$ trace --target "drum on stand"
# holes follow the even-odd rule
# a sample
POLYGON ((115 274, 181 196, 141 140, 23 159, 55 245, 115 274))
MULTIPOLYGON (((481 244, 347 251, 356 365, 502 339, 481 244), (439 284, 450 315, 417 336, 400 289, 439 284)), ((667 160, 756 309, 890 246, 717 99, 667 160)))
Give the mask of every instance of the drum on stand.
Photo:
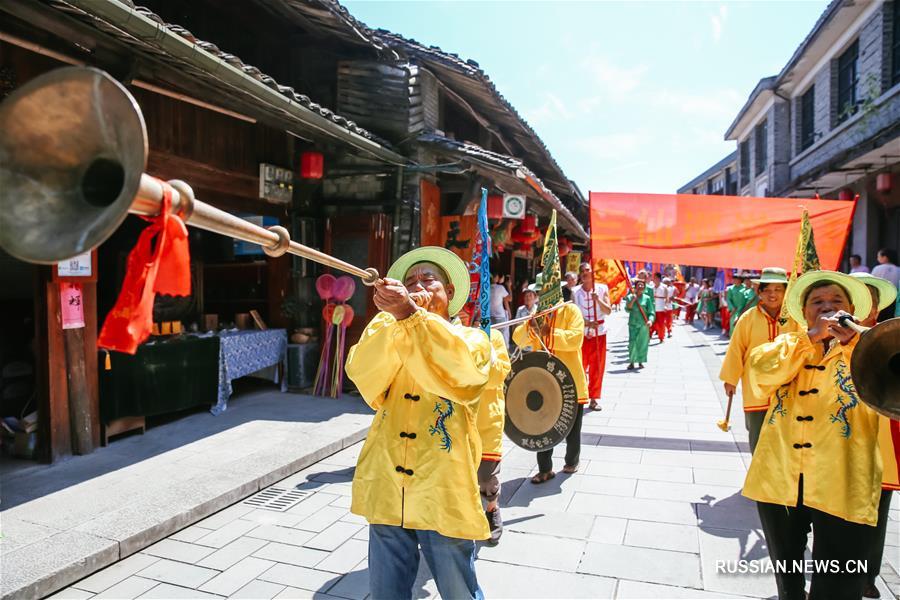
POLYGON ((538 451, 550 449, 564 440, 573 427, 579 406, 577 400, 577 388, 572 374, 562 361, 546 352, 529 352, 514 360, 506 381, 506 415, 504 431, 507 437, 517 445, 527 450, 538 451))

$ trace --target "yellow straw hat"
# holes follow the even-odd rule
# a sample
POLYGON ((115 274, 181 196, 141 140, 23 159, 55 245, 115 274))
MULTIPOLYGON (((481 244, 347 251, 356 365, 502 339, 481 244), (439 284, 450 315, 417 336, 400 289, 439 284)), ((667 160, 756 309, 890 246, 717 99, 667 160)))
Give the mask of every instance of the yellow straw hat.
POLYGON ((882 278, 874 276, 870 274, 857 272, 850 275, 860 280, 864 283, 878 289, 879 297, 878 311, 880 312, 889 306, 893 306, 897 297, 898 291, 891 282, 882 278))
POLYGON ((803 305, 807 290, 814 284, 823 281, 828 281, 840 286, 850 295, 849 299, 854 309, 853 316, 859 321, 865 320, 868 316, 872 306, 870 293, 861 280, 839 272, 823 270, 806 272, 798 278, 790 288, 785 299, 786 308, 791 317, 799 324, 808 327, 804 313, 803 305))
POLYGON ((387 277, 401 281, 405 279, 407 273, 411 267, 419 263, 428 262, 438 265, 446 274, 450 282, 454 287, 454 297, 449 301, 448 312, 451 317, 456 315, 466 303, 470 289, 470 277, 468 269, 464 261, 450 250, 435 246, 422 246, 406 253, 399 257, 388 270, 387 277))

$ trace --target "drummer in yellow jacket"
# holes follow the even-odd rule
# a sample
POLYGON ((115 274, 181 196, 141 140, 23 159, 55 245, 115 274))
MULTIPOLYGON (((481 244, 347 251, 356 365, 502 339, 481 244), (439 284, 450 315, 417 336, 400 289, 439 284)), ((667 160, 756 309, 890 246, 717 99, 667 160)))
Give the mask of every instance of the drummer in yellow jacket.
MULTIPOLYGON (((880 598, 880 593, 875 584, 882 562, 886 538, 889 510, 893 490, 900 490, 900 422, 881 415, 879 419, 879 427, 878 438, 883 467, 878 513, 878 521, 867 565, 867 580, 863 592, 863 598, 880 598)), ((879 313, 886 308, 893 305, 897 297, 897 290, 890 281, 860 272, 850 274, 867 285, 872 299, 872 307, 868 319, 862 322, 863 326, 871 327, 876 325, 879 313)))
POLYGON ((490 377, 491 345, 487 335, 478 329, 451 324, 449 320, 464 304, 470 284, 467 266, 451 251, 437 247, 421 247, 401 256, 375 288, 374 302, 381 311, 367 326, 357 344, 349 350, 346 371, 367 403, 377 411, 359 458, 353 481, 351 511, 369 521, 369 572, 371 598, 411 598, 421 548, 442 598, 483 598, 475 573, 475 541, 490 537, 481 503, 476 471, 483 450, 476 423, 477 405, 490 377))
MULTIPOLYGON (((576 385, 579 406, 573 426, 566 439, 566 449, 564 473, 573 473, 577 472, 580 456, 581 432, 584 406, 588 401, 588 394, 586 376, 583 368, 581 347, 584 335, 584 320, 580 309, 575 304, 567 303, 544 319, 541 329, 537 330, 536 320, 531 320, 517 327, 513 333, 513 341, 520 347, 529 346, 537 350, 545 348, 565 364, 571 373, 576 385)), ((552 465, 552 449, 536 453, 539 471, 530 481, 534 484, 543 483, 555 477, 552 465)))
POLYGON ((744 367, 752 350, 763 343, 772 342, 778 335, 799 330, 797 324, 791 317, 781 317, 782 308, 788 280, 785 269, 769 267, 764 269, 759 279, 752 282, 759 284, 759 304, 748 310, 740 317, 731 333, 731 337, 718 378, 723 381, 726 394, 733 396, 736 391, 736 386, 740 381, 746 427, 748 431, 751 454, 755 449, 769 404, 769 397, 755 397, 750 389, 748 381, 748 370, 744 367))
POLYGON ((805 574, 802 567, 810 528, 814 537, 811 557, 820 564, 838 565, 812 574, 809 598, 860 598, 866 577, 854 566, 867 558, 874 537, 882 475, 882 461, 878 449, 879 415, 859 400, 850 372, 851 356, 859 338, 854 330, 841 324, 839 318, 849 314, 861 321, 868 317, 872 301, 867 286, 850 276, 830 271, 811 271, 798 278, 785 299, 788 312, 804 330, 783 335, 751 351, 749 362, 749 383, 755 398, 773 397, 743 488, 743 494, 756 502, 771 560, 786 565, 787 570, 774 572, 780 599, 804 599, 805 574))
POLYGON ((505 380, 511 368, 511 364, 504 337, 498 330, 491 330, 491 340, 493 351, 490 378, 478 404, 477 425, 482 444, 481 462, 478 468, 478 480, 481 494, 486 501, 485 514, 490 532, 489 544, 495 545, 499 542, 503 529, 499 506, 499 498, 501 490, 499 475, 502 456, 502 442, 505 419, 505 380))

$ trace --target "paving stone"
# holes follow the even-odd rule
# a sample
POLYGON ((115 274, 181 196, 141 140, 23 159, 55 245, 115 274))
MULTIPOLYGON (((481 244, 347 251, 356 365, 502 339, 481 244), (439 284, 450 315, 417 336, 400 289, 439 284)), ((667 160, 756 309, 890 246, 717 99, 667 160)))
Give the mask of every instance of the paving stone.
POLYGON ((307 590, 316 591, 331 585, 336 579, 335 574, 298 566, 283 564, 277 564, 257 578, 261 580, 307 590))
POLYGON ((198 539, 212 532, 212 530, 200 527, 195 525, 196 526, 191 526, 176 533, 169 537, 169 539, 174 540, 191 543, 195 542, 198 539))
POLYGON ((219 548, 223 547, 259 526, 255 522, 239 519, 230 522, 196 541, 197 544, 219 548))
POLYGON ((331 503, 330 506, 334 506, 340 508, 349 509, 351 506, 351 496, 341 496, 336 500, 331 503))
POLYGON ((267 582, 259 580, 254 580, 236 592, 229 598, 245 600, 268 600, 273 598, 286 589, 284 585, 267 582))
POLYGON ((267 544, 268 542, 264 540, 246 537, 242 537, 215 551, 196 564, 199 566, 224 571, 246 557, 252 554, 267 544))
POLYGON ((52 527, 18 519, 9 515, 9 510, 3 515, 3 534, 0 538, 0 552, 4 555, 14 550, 28 545, 49 537, 60 532, 60 530, 52 527))
POLYGON ((192 564, 196 563, 215 551, 213 548, 170 539, 165 539, 141 551, 145 554, 192 564))
POLYGON ((696 508, 699 522, 701 528, 719 528, 741 530, 761 530, 756 504, 738 493, 731 496, 717 500, 710 505, 698 504, 696 508))
POLYGON ((534 533, 560 537, 583 539, 587 537, 594 524, 594 519, 591 515, 577 514, 562 512, 535 512, 529 508, 519 507, 508 507, 502 509, 501 514, 505 531, 516 531, 524 533, 534 533))
POLYGON ((275 564, 273 561, 265 560, 248 556, 202 585, 199 590, 224 596, 233 594, 252 581, 275 564))
POLYGON ((317 492, 308 497, 296 505, 287 510, 286 513, 292 515, 297 515, 303 517, 309 516, 327 506, 339 497, 339 494, 334 494, 322 492, 317 492))
POLYGON ((247 533, 246 536, 271 541, 294 545, 301 546, 315 535, 315 532, 301 530, 295 528, 272 525, 263 525, 247 533))
POLYGON ((656 523, 645 521, 629 521, 627 527, 624 543, 631 546, 636 546, 693 553, 699 553, 699 546, 698 535, 696 526, 679 525, 664 523, 656 523))
MULTIPOLYGON (((363 560, 337 582, 327 590, 329 595, 354 600, 363 600, 369 595, 370 587, 369 573, 367 560, 363 560)), ((421 593, 413 596, 416 597, 421 597, 421 593)), ((478 571, 480 566, 475 566, 478 571)))
POLYGON ((746 477, 746 470, 736 471, 738 470, 726 470, 699 468, 695 467, 693 470, 694 476, 694 482, 700 484, 708 484, 725 486, 742 487, 746 477))
POLYGON ((48 598, 48 600, 82 600, 90 598, 94 596, 95 593, 73 587, 69 587, 64 589, 48 598))
POLYGON ((616 579, 588 575, 538 569, 531 567, 488 561, 480 561, 477 565, 477 576, 486 598, 533 599, 562 598, 569 599, 582 598, 613 598, 616 586, 616 579))
POLYGON ((162 559, 139 572, 140 577, 156 580, 174 585, 192 588, 196 588, 218 574, 218 571, 193 565, 189 565, 166 559, 162 559))
POLYGON ((627 525, 627 519, 609 517, 595 516, 593 526, 587 539, 603 543, 614 544, 623 544, 627 525))
POLYGON ((255 510, 253 506, 239 503, 222 510, 213 515, 202 520, 196 524, 199 527, 212 530, 216 530, 239 518, 255 510))
POLYGON ((328 552, 320 550, 295 546, 274 542, 270 542, 253 554, 255 557, 298 566, 309 567, 315 566, 320 562, 329 556, 328 552))
POLYGON ((735 596, 689 588, 664 585, 643 582, 623 580, 618 583, 616 598, 624 600, 646 600, 652 598, 694 600, 724 600, 734 598, 747 598, 747 596, 735 596))
POLYGON ((303 519, 303 515, 286 512, 285 513, 261 509, 256 509, 245 515, 240 519, 267 525, 277 525, 285 527, 293 527, 303 519))
POLYGON ((350 523, 340 522, 335 522, 327 528, 304 544, 304 547, 322 550, 330 552, 333 551, 354 535, 362 527, 350 523))
POLYGON ((336 597, 329 594, 325 594, 321 592, 307 590, 291 587, 287 587, 274 598, 280 600, 305 600, 309 599, 320 600, 329 600, 336 599, 336 597))
POLYGON ((654 481, 638 481, 635 496, 641 498, 653 498, 704 504, 714 503, 740 493, 740 488, 717 486, 708 484, 678 483, 654 481))
POLYGON ((142 599, 171 600, 219 599, 223 596, 203 592, 193 589, 166 583, 160 583, 149 591, 138 597, 142 599))
POLYGON ((558 571, 575 572, 585 547, 585 541, 508 531, 503 534, 502 542, 494 547, 480 546, 478 550, 478 558, 480 562, 486 560, 541 568, 558 571))
POLYGON ((700 556, 702 564, 703 588, 712 591, 763 598, 778 595, 774 575, 770 573, 755 574, 719 572, 718 565, 719 561, 733 560, 763 561, 769 558, 762 533, 755 531, 738 531, 730 529, 719 529, 702 527, 699 532, 700 548, 700 556))
POLYGON ((295 527, 304 530, 314 532, 321 532, 340 519, 343 515, 347 513, 347 509, 339 508, 331 506, 326 506, 300 521, 295 527))
POLYGON ((644 450, 641 460, 642 464, 674 466, 727 470, 746 471, 742 460, 738 457, 727 453, 705 454, 666 451, 644 450))
POLYGON ((634 479, 615 477, 610 477, 595 475, 577 475, 571 478, 574 484, 573 489, 575 491, 613 495, 618 495, 630 497, 634 496, 638 480, 634 479))
POLYGON ((689 587, 701 587, 700 558, 695 554, 654 549, 589 542, 577 572, 618 578, 689 587))
POLYGON ((78 582, 76 587, 96 593, 101 592, 124 580, 156 562, 159 558, 143 554, 135 554, 124 559, 78 582))
POLYGON ((653 480, 689 483, 693 481, 693 475, 691 469, 687 467, 662 466, 652 465, 594 461, 589 466, 586 472, 587 475, 596 475, 613 476, 625 478, 635 478, 643 480, 653 480))
POLYGON ((102 599, 119 600, 126 598, 135 598, 148 591, 160 583, 154 580, 138 576, 130 576, 93 597, 98 600, 102 599))
POLYGON ((576 492, 568 511, 603 516, 691 525, 697 524, 697 519, 694 510, 690 503, 638 498, 631 498, 576 492))

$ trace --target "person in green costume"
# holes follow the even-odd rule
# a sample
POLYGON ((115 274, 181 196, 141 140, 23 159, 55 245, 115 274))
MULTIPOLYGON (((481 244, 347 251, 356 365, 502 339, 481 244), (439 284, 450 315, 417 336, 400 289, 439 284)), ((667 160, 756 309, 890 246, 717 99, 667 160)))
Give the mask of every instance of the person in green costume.
POLYGON ((741 315, 747 303, 747 297, 744 292, 745 288, 744 284, 745 278, 742 274, 735 277, 734 284, 730 286, 726 289, 725 298, 730 316, 729 337, 738 319, 741 315))
POLYGON ((741 291, 747 300, 742 312, 746 312, 755 307, 759 303, 759 298, 757 293, 756 284, 754 284, 752 278, 748 276, 744 282, 744 287, 741 291))
POLYGON ((628 343, 629 359, 628 370, 635 370, 635 363, 638 363, 638 368, 642 368, 647 359, 650 336, 650 329, 655 319, 655 308, 653 298, 645 294, 646 282, 636 278, 633 283, 633 289, 625 298, 625 306, 629 316, 629 339, 628 343))

